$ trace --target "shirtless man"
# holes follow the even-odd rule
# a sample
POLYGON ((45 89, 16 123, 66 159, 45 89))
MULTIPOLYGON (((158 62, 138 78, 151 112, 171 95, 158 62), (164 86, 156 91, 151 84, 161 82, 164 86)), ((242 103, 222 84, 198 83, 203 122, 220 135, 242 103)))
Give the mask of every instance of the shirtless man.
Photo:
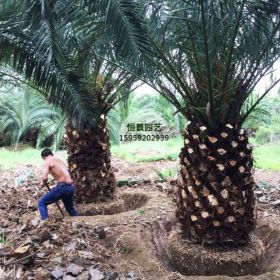
POLYGON ((41 181, 41 187, 48 181, 48 174, 50 173, 57 182, 57 186, 53 188, 39 200, 38 204, 38 208, 40 213, 41 219, 44 220, 48 219, 48 212, 47 205, 52 204, 58 201, 58 200, 62 200, 66 210, 72 216, 78 216, 79 214, 75 209, 73 205, 73 201, 74 187, 73 182, 68 171, 67 167, 64 162, 59 159, 55 158, 51 150, 49 149, 45 149, 41 152, 41 156, 45 163, 45 164, 41 181))

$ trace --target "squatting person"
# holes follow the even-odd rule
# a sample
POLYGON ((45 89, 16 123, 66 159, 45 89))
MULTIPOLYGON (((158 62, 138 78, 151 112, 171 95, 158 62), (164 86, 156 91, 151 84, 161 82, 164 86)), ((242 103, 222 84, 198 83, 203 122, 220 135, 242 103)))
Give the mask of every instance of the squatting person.
POLYGON ((53 188, 40 199, 38 203, 38 207, 40 215, 42 220, 48 219, 48 211, 47 206, 56 202, 59 200, 62 200, 66 210, 72 216, 78 216, 79 214, 76 210, 73 205, 73 197, 75 189, 74 185, 67 168, 66 164, 61 160, 55 157, 50 149, 45 149, 41 152, 41 156, 45 163, 43 173, 41 181, 41 187, 47 182, 49 172, 57 182, 57 186, 53 188))

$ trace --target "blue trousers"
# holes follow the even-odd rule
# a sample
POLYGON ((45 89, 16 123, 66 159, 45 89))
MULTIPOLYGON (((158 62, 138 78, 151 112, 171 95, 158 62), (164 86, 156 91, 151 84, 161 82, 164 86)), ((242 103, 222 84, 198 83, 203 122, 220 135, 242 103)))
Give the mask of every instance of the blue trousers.
POLYGON ((74 192, 75 190, 73 185, 64 183, 58 183, 57 186, 52 189, 41 198, 38 203, 38 207, 42 221, 48 219, 48 212, 47 205, 53 204, 54 203, 60 200, 62 200, 65 207, 65 208, 70 215, 71 216, 78 216, 79 214, 75 209, 73 205, 73 198, 74 192))

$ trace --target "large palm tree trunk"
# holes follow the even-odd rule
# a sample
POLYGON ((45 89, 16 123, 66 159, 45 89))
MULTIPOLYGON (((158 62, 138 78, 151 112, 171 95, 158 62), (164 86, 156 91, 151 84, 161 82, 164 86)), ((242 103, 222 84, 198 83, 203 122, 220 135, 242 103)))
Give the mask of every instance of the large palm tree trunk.
POLYGON ((115 178, 111 169, 110 152, 109 133, 106 124, 106 120, 101 118, 97 127, 93 128, 88 127, 81 129, 76 129, 71 122, 67 123, 65 138, 65 144, 67 148, 69 169, 77 188, 76 193, 77 201, 80 202, 104 201, 108 198, 111 198, 115 189, 115 178))
POLYGON ((214 131, 209 130, 208 128, 191 123, 187 128, 184 136, 185 144, 180 153, 181 169, 181 180, 178 191, 178 204, 177 215, 183 225, 183 230, 192 241, 202 243, 222 243, 233 242, 234 244, 245 243, 248 239, 249 233, 254 229, 254 209, 255 203, 253 189, 255 184, 252 175, 252 167, 253 163, 251 146, 248 143, 248 138, 246 134, 243 130, 236 129, 232 126, 228 124, 224 128, 214 131))

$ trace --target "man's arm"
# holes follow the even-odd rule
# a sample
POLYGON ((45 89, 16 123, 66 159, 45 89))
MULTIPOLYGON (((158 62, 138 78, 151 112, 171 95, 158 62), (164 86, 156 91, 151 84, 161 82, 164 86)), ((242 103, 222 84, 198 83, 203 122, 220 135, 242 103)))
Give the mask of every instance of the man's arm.
POLYGON ((44 165, 43 173, 41 179, 41 185, 43 186, 48 180, 49 167, 49 163, 46 162, 45 167, 44 165))

